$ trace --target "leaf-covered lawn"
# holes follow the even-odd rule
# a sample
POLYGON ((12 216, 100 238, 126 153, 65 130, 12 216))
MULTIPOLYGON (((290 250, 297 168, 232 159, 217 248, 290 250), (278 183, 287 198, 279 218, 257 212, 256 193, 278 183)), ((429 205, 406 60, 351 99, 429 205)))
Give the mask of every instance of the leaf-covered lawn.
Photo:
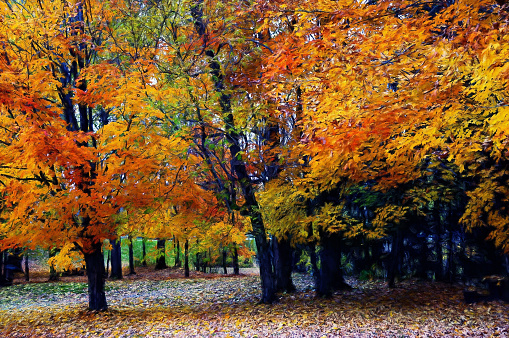
POLYGON ((257 304, 259 289, 259 278, 255 276, 157 280, 135 279, 107 283, 107 294, 110 310, 103 313, 86 312, 86 285, 79 282, 17 285, 0 289, 0 336, 5 337, 257 337, 312 337, 361 336, 365 337, 502 336, 509 336, 509 304, 496 302, 467 305, 462 302, 461 288, 438 283, 403 282, 398 288, 390 290, 382 283, 349 281, 355 286, 352 290, 339 293, 329 300, 316 299, 310 289, 311 281, 308 276, 296 276, 297 294, 282 294, 278 303, 271 305, 257 304))

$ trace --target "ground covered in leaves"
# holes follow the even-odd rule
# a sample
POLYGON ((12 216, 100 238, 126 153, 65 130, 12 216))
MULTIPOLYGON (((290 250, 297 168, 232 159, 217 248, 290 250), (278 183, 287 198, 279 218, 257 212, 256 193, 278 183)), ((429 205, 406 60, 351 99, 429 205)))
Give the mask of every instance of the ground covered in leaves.
POLYGON ((342 292, 327 300, 314 298, 310 276, 295 275, 298 293, 281 295, 279 301, 272 305, 257 304, 259 293, 259 277, 255 275, 223 276, 196 273, 189 279, 182 278, 178 270, 165 270, 151 275, 148 269, 137 275, 120 281, 107 281, 107 297, 110 307, 108 311, 100 313, 86 311, 87 302, 86 285, 80 278, 64 279, 58 283, 20 284, 0 289, 0 337, 336 337, 340 336, 363 337, 415 337, 456 336, 472 337, 509 336, 509 304, 494 302, 469 305, 462 303, 462 288, 445 284, 410 281, 403 282, 395 289, 388 289, 383 282, 362 282, 351 280, 352 290, 342 292))

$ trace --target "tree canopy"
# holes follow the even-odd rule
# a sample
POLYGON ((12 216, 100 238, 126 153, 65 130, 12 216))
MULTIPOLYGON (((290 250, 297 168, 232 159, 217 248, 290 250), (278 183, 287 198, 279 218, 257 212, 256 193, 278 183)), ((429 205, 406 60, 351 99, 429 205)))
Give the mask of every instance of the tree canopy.
MULTIPOLYGON (((329 242, 337 239, 372 240, 397 236, 419 219, 440 219, 440 209, 457 212, 457 225, 466 231, 483 228, 488 241, 509 255, 508 172, 509 156, 508 119, 509 59, 508 8, 504 1, 404 1, 216 1, 212 0, 154 1, 8 1, 1 2, 0 39, 0 248, 60 248, 63 255, 77 248, 84 256, 92 287, 101 278, 102 241, 132 232, 155 238, 199 239, 203 246, 239 244, 247 233, 255 238, 262 279, 262 302, 273 302, 275 291, 269 248, 269 235, 296 245, 320 245, 325 253, 329 242)), ((89 304, 94 309, 106 308, 104 293, 89 304)))

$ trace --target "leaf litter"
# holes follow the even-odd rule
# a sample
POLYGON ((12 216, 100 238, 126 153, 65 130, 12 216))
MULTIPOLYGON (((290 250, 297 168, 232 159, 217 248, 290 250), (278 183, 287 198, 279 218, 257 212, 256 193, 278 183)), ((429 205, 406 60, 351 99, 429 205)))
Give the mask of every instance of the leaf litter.
POLYGON ((5 337, 342 337, 474 337, 509 337, 509 304, 498 302, 466 304, 462 301, 462 287, 439 283, 408 281, 402 282, 396 289, 388 289, 384 282, 348 280, 353 289, 336 293, 331 299, 321 299, 314 296, 311 276, 295 274, 296 293, 281 294, 277 303, 271 305, 259 304, 260 277, 253 275, 246 275, 239 277, 202 274, 190 279, 174 278, 151 280, 146 276, 118 281, 108 281, 106 291, 110 309, 105 312, 91 312, 85 310, 87 305, 86 284, 77 282, 17 285, 0 289, 0 336, 5 337))

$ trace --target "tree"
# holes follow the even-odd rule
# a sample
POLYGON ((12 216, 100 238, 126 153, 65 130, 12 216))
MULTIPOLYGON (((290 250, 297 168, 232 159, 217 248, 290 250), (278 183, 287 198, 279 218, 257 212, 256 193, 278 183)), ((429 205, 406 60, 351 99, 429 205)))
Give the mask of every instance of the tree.
POLYGON ((114 218, 121 208, 131 209, 144 208, 160 195, 164 195, 171 179, 172 168, 165 166, 167 155, 161 155, 161 148, 171 143, 155 129, 147 130, 146 114, 150 109, 139 93, 145 93, 148 80, 139 77, 140 63, 123 68, 114 62, 108 49, 115 44, 109 38, 107 23, 114 25, 117 21, 116 16, 105 3, 88 2, 81 4, 28 1, 23 4, 2 3, 2 12, 6 14, 0 33, 5 44, 4 53, 1 60, 3 69, 2 86, 1 142, 2 148, 1 163, 2 191, 8 211, 3 213, 6 220, 1 226, 2 248, 26 246, 32 248, 37 245, 60 248, 74 246, 83 254, 89 282, 89 309, 104 310, 107 306, 104 291, 104 264, 101 250, 103 238, 115 238, 117 225, 114 218), (100 121, 107 114, 115 121, 97 129, 100 121))

